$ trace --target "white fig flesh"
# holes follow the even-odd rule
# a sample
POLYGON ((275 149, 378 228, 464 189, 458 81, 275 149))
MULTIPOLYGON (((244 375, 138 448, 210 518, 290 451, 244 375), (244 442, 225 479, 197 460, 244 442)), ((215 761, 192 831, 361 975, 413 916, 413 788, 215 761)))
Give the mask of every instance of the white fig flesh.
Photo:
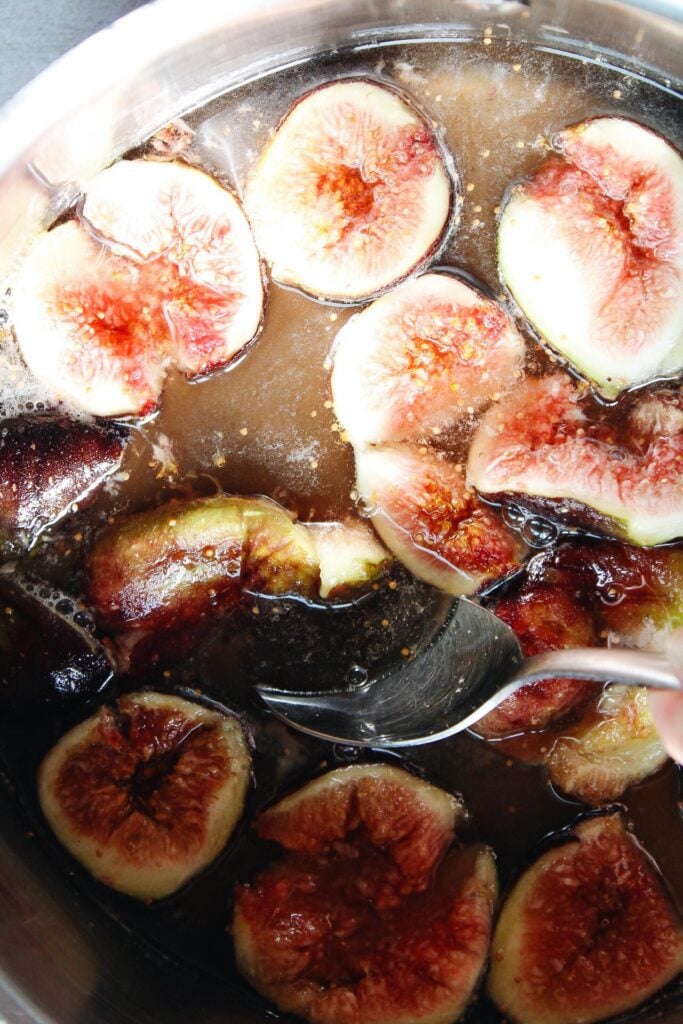
POLYGON ((298 288, 318 298, 353 303, 383 291, 417 269, 437 250, 448 224, 455 189, 431 124, 394 90, 366 79, 348 79, 326 83, 300 98, 278 126, 248 178, 245 202, 260 248, 271 267, 274 280, 298 288))
POLYGON ((564 157, 553 157, 528 181, 513 188, 503 211, 499 229, 499 263, 502 279, 527 317, 545 340, 564 356, 608 398, 628 387, 657 377, 677 375, 683 365, 683 158, 664 138, 640 125, 620 117, 595 118, 559 133, 556 141, 564 157))
POLYGON ((242 727, 234 717, 174 696, 145 692, 121 697, 115 710, 105 707, 63 736, 44 759, 38 773, 38 793, 44 815, 59 841, 97 880, 125 894, 147 901, 168 897, 216 858, 228 841, 242 813, 250 776, 250 756, 242 727))
POLYGON ((567 374, 557 374, 541 379, 528 378, 510 396, 484 414, 471 445, 467 469, 468 484, 487 496, 516 495, 522 503, 525 497, 546 499, 562 509, 569 500, 573 516, 582 516, 588 526, 625 538, 635 545, 652 546, 675 539, 683 534, 683 423, 674 410, 681 408, 681 395, 644 397, 632 413, 634 428, 622 447, 594 431, 581 404, 582 394, 567 374), (665 424, 671 433, 655 433, 665 424), (585 515, 587 509, 598 515, 585 515))
POLYGON ((40 236, 21 265, 13 296, 13 317, 19 344, 28 366, 53 395, 97 416, 143 415, 156 408, 167 370, 173 365, 191 378, 226 365, 256 336, 262 322, 264 295, 259 258, 245 215, 234 196, 205 173, 178 163, 135 159, 115 164, 88 183, 80 221, 69 221, 40 236))
POLYGON ((499 305, 451 275, 430 273, 405 283, 352 318, 340 331, 335 342, 332 388, 335 414, 354 445, 403 441, 429 435, 434 428, 446 428, 509 389, 520 374, 524 358, 524 342, 511 320, 499 305))
POLYGON ((413 445, 386 445, 358 450, 356 454, 357 487, 373 525, 388 548, 419 578, 455 596, 474 593, 486 582, 506 575, 518 567, 524 552, 522 543, 489 508, 480 502, 472 490, 466 487, 463 470, 432 451, 423 452, 413 445))
POLYGON ((635 1008, 675 977, 683 967, 683 928, 652 863, 616 813, 585 819, 570 832, 567 843, 549 849, 521 876, 506 899, 494 934, 492 964, 487 990, 495 1003, 512 1024, 591 1024, 635 1008))

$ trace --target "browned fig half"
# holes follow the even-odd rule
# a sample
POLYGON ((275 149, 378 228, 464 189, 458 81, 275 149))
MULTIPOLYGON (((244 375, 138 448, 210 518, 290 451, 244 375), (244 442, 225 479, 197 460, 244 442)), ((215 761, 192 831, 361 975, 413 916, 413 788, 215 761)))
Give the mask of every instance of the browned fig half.
POLYGON ((472 594, 485 583, 508 574, 519 567, 524 554, 523 543, 505 525, 492 509, 480 502, 474 492, 466 486, 462 469, 444 459, 433 451, 409 445, 386 445, 356 451, 356 466, 358 491, 374 526, 387 547, 419 578, 453 595, 472 594))
POLYGON ((282 1009, 319 1024, 447 1024, 460 1018, 470 1001, 487 958, 497 877, 491 853, 481 846, 448 850, 462 807, 450 795, 395 768, 382 765, 365 765, 332 771, 270 809, 255 823, 260 835, 283 846, 285 855, 248 885, 237 888, 234 933, 238 967, 253 986, 282 1009))
POLYGON ((630 414, 634 429, 616 442, 601 424, 591 424, 582 405, 582 393, 568 375, 559 373, 542 379, 528 378, 503 401, 485 413, 472 442, 467 467, 467 482, 483 494, 542 504, 564 520, 619 536, 641 546, 655 545, 675 539, 683 534, 683 417, 677 414, 683 407, 683 396, 672 392, 643 397, 630 414))
POLYGON ((88 597, 100 627, 118 636, 122 664, 127 667, 133 646, 142 645, 157 660, 153 648, 161 643, 166 656, 175 659, 201 630, 235 608, 245 595, 297 596, 312 600, 337 600, 360 590, 382 574, 390 558, 365 524, 354 522, 304 525, 295 522, 290 514, 270 499, 223 495, 172 502, 116 521, 100 535, 90 553, 86 567, 88 597))
POLYGON ((499 260, 501 275, 523 311, 545 339, 597 385, 602 393, 612 398, 626 387, 662 376, 673 376, 683 368, 683 158, 664 138, 640 125, 622 118, 604 117, 587 121, 559 133, 555 140, 562 155, 546 162, 531 180, 513 189, 504 208, 499 229, 499 260))
POLYGON ((82 508, 94 494, 100 484, 120 467, 127 439, 126 433, 122 428, 97 426, 55 415, 26 415, 4 421, 0 426, 0 548, 4 554, 13 554, 32 544, 43 529, 77 507, 82 508))
POLYGON ((610 802, 619 798, 628 787, 641 781, 660 769, 668 759, 650 712, 645 688, 613 686, 606 688, 595 710, 589 711, 583 720, 567 730, 555 741, 546 759, 551 781, 563 792, 593 805, 610 802))
MULTIPOLYGON (((566 587, 544 584, 533 586, 526 584, 518 592, 495 603, 491 610, 516 632, 525 657, 563 648, 595 645, 598 641, 598 632, 591 606, 566 587)), ((561 720, 599 694, 602 686, 589 681, 557 678, 528 684, 478 722, 474 731, 487 738, 496 738, 541 729, 561 720)))
POLYGON ((511 387, 520 374, 524 355, 524 341, 502 307, 450 274, 426 274, 399 287, 351 319, 339 332, 335 343, 332 385, 335 414, 355 445, 413 440, 450 425, 477 410, 511 387))
POLYGON ((278 126, 250 174, 245 193, 245 203, 262 253, 271 266, 273 279, 324 299, 355 303, 380 292, 421 267, 436 251, 446 231, 455 188, 438 139, 429 121, 393 89, 369 80, 357 78, 329 82, 300 97, 278 126))
POLYGON ((547 851, 522 875, 506 899, 494 934, 492 965, 487 991, 506 1018, 516 1024, 590 1024, 637 1007, 683 970, 683 928, 652 863, 617 813, 587 818, 568 833, 566 842, 547 851))
POLYGON ((143 900, 156 900, 170 895, 211 862, 225 846, 242 813, 250 772, 250 758, 243 730, 235 718, 180 698, 156 693, 139 693, 120 698, 115 708, 101 707, 98 712, 63 736, 43 761, 38 774, 39 799, 46 818, 58 839, 98 880, 117 890, 143 900))
POLYGON ((100 416, 143 415, 156 408, 168 367, 174 366, 191 378, 226 365, 259 332, 264 298, 259 259, 246 217, 235 197, 205 173, 180 163, 149 160, 122 160, 88 183, 80 221, 69 221, 40 236, 24 261, 13 291, 13 318, 19 344, 28 366, 55 396, 100 416))

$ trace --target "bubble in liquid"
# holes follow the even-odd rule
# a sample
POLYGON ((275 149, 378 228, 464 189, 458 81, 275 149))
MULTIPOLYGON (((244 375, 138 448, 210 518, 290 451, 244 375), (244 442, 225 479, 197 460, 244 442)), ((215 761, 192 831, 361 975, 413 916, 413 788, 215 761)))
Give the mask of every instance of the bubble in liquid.
POLYGON ((67 598, 63 598, 58 600, 55 606, 55 610, 62 615, 69 615, 73 612, 74 608, 73 602, 67 598))
POLYGON ((625 593, 622 588, 614 584, 610 584, 603 587, 598 591, 600 599, 604 604, 613 606, 621 603, 625 597, 625 593))
POLYGON ((526 521, 522 529, 522 535, 527 544, 534 548, 544 548, 551 544, 557 539, 559 532, 557 527, 552 523, 547 520, 537 516, 533 516, 526 521))
POLYGON ((360 749, 357 747, 338 744, 333 745, 333 756, 335 760, 345 763, 353 763, 358 760, 360 753, 360 749))
POLYGON ((526 523, 527 517, 526 511, 520 507, 514 504, 506 504, 502 510, 502 517, 506 525, 514 529, 522 529, 526 523))
POLYGON ((345 681, 350 688, 359 688, 365 685, 369 676, 368 670, 362 666, 354 664, 347 671, 345 677, 345 681))

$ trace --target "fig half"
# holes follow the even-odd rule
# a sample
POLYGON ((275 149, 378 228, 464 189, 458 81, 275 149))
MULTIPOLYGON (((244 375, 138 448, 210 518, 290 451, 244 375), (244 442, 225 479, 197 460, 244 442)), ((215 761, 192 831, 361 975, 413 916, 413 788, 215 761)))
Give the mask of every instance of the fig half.
POLYGON ((125 431, 118 427, 103 427, 53 415, 26 415, 4 421, 0 427, 0 550, 7 555, 17 554, 34 542, 42 530, 72 510, 76 504, 80 509, 93 497, 100 484, 120 467, 127 440, 125 431))
POLYGON ((190 379, 224 366, 256 336, 262 320, 264 296, 259 259, 246 217, 235 197, 205 173, 180 163, 149 160, 123 160, 104 171, 88 184, 80 221, 68 221, 41 235, 26 257, 13 290, 13 320, 21 350, 30 369, 55 396, 97 416, 144 415, 156 408, 168 367, 175 366, 190 379))
POLYGON ((668 756, 661 742, 649 709, 646 688, 607 686, 595 710, 556 740, 546 760, 552 782, 565 793, 594 805, 613 801, 619 798, 626 789, 651 775, 664 765, 668 756))
POLYGON ((563 157, 552 157, 531 180, 512 189, 501 218, 499 232, 499 261, 501 276, 521 308, 541 335, 609 398, 634 384, 678 373, 683 365, 683 158, 664 138, 640 125, 622 118, 606 117, 589 120, 559 133, 555 141, 563 157))
POLYGON ((357 487, 372 522, 384 543, 415 576, 453 595, 473 594, 485 583, 508 574, 518 568, 524 553, 522 542, 505 525, 490 508, 484 505, 466 485, 463 470, 435 453, 409 445, 386 445, 358 450, 356 454, 357 487))
POLYGON ((618 813, 585 819, 567 835, 566 842, 547 851, 522 875, 506 899, 494 934, 492 966, 488 986, 489 993, 505 1017, 516 1024, 590 1024, 634 1008, 674 978, 683 968, 683 929, 655 868, 633 835, 627 831, 618 813))
POLYGON ((496 395, 512 386, 524 360, 524 341, 501 306, 449 274, 431 274, 407 282, 351 319, 340 331, 335 342, 332 387, 335 413, 354 445, 403 441, 430 435, 434 428, 444 428, 485 405, 496 395))
POLYGON ((88 596, 100 626, 112 632, 173 633, 177 640, 184 631, 194 632, 203 624, 235 608, 245 593, 333 600, 361 588, 381 574, 390 560, 386 552, 364 524, 354 522, 304 525, 294 521, 289 513, 269 499, 222 495, 174 502, 118 520, 100 535, 87 562, 88 596))
POLYGON ((467 482, 481 493, 498 498, 513 496, 516 500, 561 516, 563 521, 622 537, 635 544, 646 546, 668 542, 683 534, 683 417, 675 414, 683 408, 683 396, 674 392, 643 397, 631 412, 632 430, 620 444, 601 425, 590 422, 583 407, 581 392, 568 375, 558 373, 544 378, 528 378, 503 401, 484 414, 471 445, 467 468, 467 482))
POLYGON ((418 270, 437 249, 446 231, 453 200, 454 185, 436 135, 428 120, 393 89, 369 80, 354 78, 328 82, 299 98, 276 129, 248 178, 244 200, 262 253, 271 266, 273 279, 283 284, 294 286, 321 299, 355 303, 384 291, 409 274, 418 270))
POLYGON ((233 717, 177 697, 148 692, 123 696, 113 708, 105 707, 62 737, 45 758, 38 772, 38 792, 43 813, 58 839, 98 880, 119 891, 142 900, 158 900, 174 892, 216 857, 226 844, 242 812, 250 775, 250 757, 242 727, 233 717))
POLYGON ((293 1012, 317 1024, 444 1024, 458 1020, 471 999, 487 957, 497 876, 491 852, 480 846, 448 850, 462 807, 450 795, 397 769, 383 765, 363 765, 330 772, 264 813, 255 825, 261 837, 279 843, 286 852, 280 860, 236 893, 234 935, 238 968, 255 988, 286 1012, 293 1012))

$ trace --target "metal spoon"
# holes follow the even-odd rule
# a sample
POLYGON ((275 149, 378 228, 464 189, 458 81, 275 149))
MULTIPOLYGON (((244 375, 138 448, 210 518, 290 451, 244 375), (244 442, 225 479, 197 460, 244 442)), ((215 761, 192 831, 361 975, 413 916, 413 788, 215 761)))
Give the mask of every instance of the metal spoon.
POLYGON ((527 683, 551 677, 567 677, 683 691, 683 676, 676 672, 665 656, 622 648, 580 648, 550 652, 524 659, 513 631, 489 611, 465 598, 454 603, 449 615, 429 645, 409 661, 356 687, 330 692, 294 693, 263 686, 257 688, 262 699, 279 718, 298 730, 334 742, 352 745, 389 747, 417 745, 441 740, 468 728, 527 683))

